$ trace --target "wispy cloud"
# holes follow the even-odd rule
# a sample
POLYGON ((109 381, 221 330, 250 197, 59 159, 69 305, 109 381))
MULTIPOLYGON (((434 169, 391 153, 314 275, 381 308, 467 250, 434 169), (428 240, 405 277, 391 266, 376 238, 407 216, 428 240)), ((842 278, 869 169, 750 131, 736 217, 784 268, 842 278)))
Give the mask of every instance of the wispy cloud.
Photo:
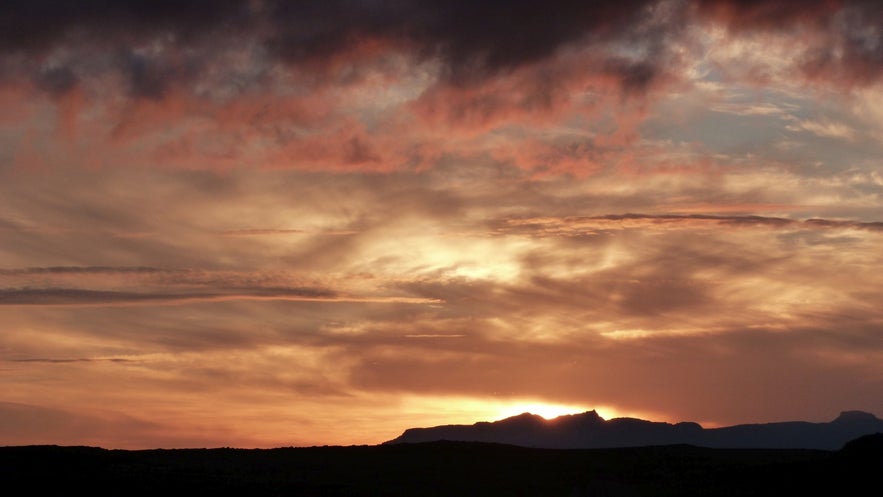
POLYGON ((343 236, 357 234, 357 231, 335 230, 313 231, 298 229, 271 229, 254 228, 250 229, 229 230, 218 233, 224 236, 241 236, 245 237, 250 236, 277 235, 295 235, 308 234, 312 235, 343 236))
POLYGON ((494 228, 494 233, 505 233, 509 232, 530 233, 536 236, 575 236, 590 235, 609 230, 636 229, 693 229, 705 227, 758 227, 800 229, 852 229, 872 231, 883 231, 883 222, 861 222, 845 220, 812 219, 798 220, 784 218, 757 216, 724 216, 699 214, 618 214, 601 216, 550 218, 521 218, 507 219, 494 228))
POLYGON ((103 362, 122 363, 133 362, 136 360, 124 358, 75 358, 69 359, 47 358, 19 358, 17 359, 5 359, 10 362, 31 363, 65 364, 67 363, 94 362, 103 362))
POLYGON ((66 288, 43 288, 39 289, 22 288, 18 289, 0 289, 0 305, 131 305, 155 303, 174 303, 222 300, 253 299, 306 300, 333 300, 336 296, 328 290, 306 289, 251 289, 240 292, 223 292, 212 293, 196 292, 181 294, 144 293, 66 288))
POLYGON ((856 140, 857 131, 843 123, 828 121, 800 120, 795 124, 786 126, 786 129, 793 131, 806 131, 821 137, 841 139, 852 141, 856 140))
POLYGON ((0 269, 0 275, 16 276, 17 275, 67 275, 90 274, 124 274, 128 273, 139 274, 154 274, 169 271, 166 269, 151 267, 120 267, 98 266, 53 266, 49 267, 33 267, 14 269, 0 269))

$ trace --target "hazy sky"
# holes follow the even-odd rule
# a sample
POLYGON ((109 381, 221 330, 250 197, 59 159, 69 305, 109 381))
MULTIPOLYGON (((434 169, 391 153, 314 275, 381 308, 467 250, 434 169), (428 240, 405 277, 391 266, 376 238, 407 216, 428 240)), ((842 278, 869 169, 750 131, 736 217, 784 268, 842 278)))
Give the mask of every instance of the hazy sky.
POLYGON ((127 448, 371 444, 391 439, 408 427, 494 419, 528 410, 545 414, 596 409, 605 417, 626 415, 716 425, 801 419, 826 422, 848 408, 883 414, 883 5, 873 0, 496 1, 408 1, 6 0, 0 11, 0 445, 51 443, 127 448))

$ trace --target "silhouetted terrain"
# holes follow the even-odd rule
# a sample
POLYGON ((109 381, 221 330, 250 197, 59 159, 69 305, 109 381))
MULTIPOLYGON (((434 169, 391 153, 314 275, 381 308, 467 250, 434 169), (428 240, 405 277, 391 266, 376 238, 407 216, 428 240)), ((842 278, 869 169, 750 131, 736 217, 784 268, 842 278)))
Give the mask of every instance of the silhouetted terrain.
POLYGON ((883 434, 859 438, 839 451, 763 449, 710 449, 683 445, 634 448, 568 450, 538 449, 483 443, 451 442, 342 447, 285 448, 265 450, 227 449, 202 449, 123 451, 84 447, 33 446, 0 448, 0 475, 6 487, 28 495, 152 496, 191 495, 222 496, 417 496, 603 496, 814 495, 863 495, 877 487, 883 464, 883 434))
POLYGON ((838 450, 847 442, 863 435, 883 432, 883 422, 872 414, 856 411, 843 412, 834 421, 826 423, 812 423, 803 421, 739 425, 721 428, 705 429, 695 423, 679 423, 675 424, 630 418, 603 419, 594 410, 579 414, 561 416, 551 420, 527 413, 494 422, 481 422, 470 425, 448 425, 429 428, 412 428, 386 444, 427 442, 444 440, 498 443, 540 448, 603 448, 685 444, 716 448, 769 448, 838 450))

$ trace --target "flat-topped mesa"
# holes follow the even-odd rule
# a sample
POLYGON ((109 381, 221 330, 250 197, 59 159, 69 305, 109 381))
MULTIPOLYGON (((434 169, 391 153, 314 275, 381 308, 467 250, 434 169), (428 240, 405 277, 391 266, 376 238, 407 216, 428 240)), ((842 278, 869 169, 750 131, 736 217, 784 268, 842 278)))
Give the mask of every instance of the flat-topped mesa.
POLYGON ((855 410, 848 411, 842 411, 839 415, 833 422, 838 423, 871 423, 880 422, 881 420, 871 413, 855 410))
MULTIPOLYGON (((566 415, 584 422, 601 422, 605 421, 597 412, 595 409, 578 414, 566 415)), ((558 418, 566 417, 567 416, 562 416, 558 418)))

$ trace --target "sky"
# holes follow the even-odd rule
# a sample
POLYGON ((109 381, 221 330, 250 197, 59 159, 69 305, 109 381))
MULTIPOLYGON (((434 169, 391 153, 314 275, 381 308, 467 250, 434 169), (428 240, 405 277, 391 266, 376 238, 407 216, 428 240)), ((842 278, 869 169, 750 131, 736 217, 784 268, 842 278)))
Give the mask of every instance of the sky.
POLYGON ((830 421, 845 409, 883 414, 883 8, 874 0, 448 1, 96 0, 6 0, 0 11, 0 445, 51 444, 114 448, 233 447, 375 444, 395 437, 408 427, 493 420, 527 411, 548 415, 597 409, 602 416, 700 422, 705 427, 790 420, 830 421))

